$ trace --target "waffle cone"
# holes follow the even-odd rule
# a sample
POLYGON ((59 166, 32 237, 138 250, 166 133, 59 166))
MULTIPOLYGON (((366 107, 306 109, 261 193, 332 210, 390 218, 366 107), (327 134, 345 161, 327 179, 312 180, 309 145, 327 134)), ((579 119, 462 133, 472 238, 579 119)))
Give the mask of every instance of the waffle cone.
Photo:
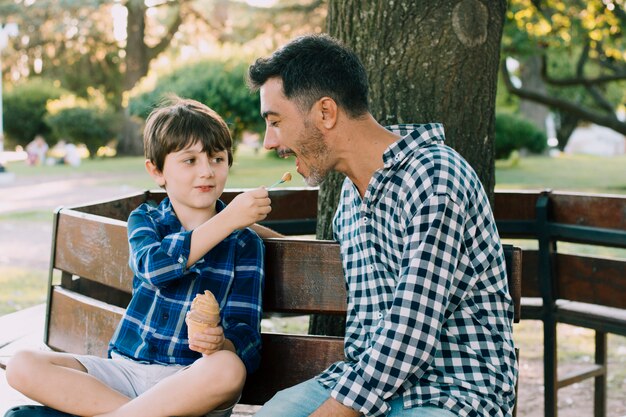
POLYGON ((220 321, 220 310, 219 305, 213 294, 206 289, 203 294, 197 294, 192 303, 190 311, 187 317, 188 333, 189 336, 202 331, 209 327, 216 327, 220 321))

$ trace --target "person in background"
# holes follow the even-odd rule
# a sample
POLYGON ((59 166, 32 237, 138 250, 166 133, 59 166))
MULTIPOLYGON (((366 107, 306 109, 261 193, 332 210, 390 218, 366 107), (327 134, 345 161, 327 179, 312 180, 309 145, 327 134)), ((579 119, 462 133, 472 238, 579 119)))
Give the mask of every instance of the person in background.
POLYGON ((26 146, 27 160, 27 165, 40 165, 45 163, 46 159, 46 155, 49 148, 47 143, 42 135, 36 135, 32 141, 26 146))

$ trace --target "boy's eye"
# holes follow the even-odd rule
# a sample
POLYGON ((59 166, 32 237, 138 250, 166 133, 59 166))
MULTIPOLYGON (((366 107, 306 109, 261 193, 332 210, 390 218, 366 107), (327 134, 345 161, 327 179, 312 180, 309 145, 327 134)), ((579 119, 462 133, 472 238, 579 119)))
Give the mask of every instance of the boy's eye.
POLYGON ((186 164, 190 165, 194 163, 195 162, 195 158, 190 158, 183 160, 183 163, 186 164))
POLYGON ((212 162, 215 163, 222 163, 225 159, 222 157, 214 157, 213 159, 212 157, 212 162))

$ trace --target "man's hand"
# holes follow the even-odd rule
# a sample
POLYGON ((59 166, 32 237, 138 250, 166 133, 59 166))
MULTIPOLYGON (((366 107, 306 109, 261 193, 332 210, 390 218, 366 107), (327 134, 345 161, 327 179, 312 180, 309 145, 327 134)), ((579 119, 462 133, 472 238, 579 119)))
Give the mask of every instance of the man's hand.
POLYGON ((353 409, 342 404, 333 398, 329 398, 315 411, 308 417, 357 417, 362 415, 359 412, 353 409))

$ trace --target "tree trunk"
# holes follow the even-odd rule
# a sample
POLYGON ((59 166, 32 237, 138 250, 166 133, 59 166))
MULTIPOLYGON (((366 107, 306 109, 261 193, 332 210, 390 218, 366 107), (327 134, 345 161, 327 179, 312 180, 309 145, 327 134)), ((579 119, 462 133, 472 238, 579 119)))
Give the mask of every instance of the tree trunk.
MULTIPOLYGON (((398 0, 391 2, 380 0, 329 0, 327 23, 327 32, 350 46, 361 58, 367 70, 370 86, 370 104, 373 116, 383 124, 440 122, 444 124, 447 144, 459 151, 475 169, 492 201, 495 182, 494 153, 495 119, 495 102, 501 38, 506 8, 506 0, 430 0, 426 1, 398 0)), ((329 208, 318 215, 318 221, 329 222, 324 217, 335 211, 329 208)), ((325 334, 325 329, 312 328, 315 333, 325 334)), ((320 198, 324 198, 327 189, 321 191, 320 198)))
MULTIPOLYGON (((527 58, 521 63, 520 72, 520 78, 525 89, 536 91, 543 94, 547 94, 547 90, 546 85, 541 75, 542 65, 542 57, 538 55, 532 55, 527 58)), ((520 99, 520 112, 523 117, 527 119, 543 132, 546 132, 546 118, 550 111, 548 107, 536 102, 524 99, 520 99)))

